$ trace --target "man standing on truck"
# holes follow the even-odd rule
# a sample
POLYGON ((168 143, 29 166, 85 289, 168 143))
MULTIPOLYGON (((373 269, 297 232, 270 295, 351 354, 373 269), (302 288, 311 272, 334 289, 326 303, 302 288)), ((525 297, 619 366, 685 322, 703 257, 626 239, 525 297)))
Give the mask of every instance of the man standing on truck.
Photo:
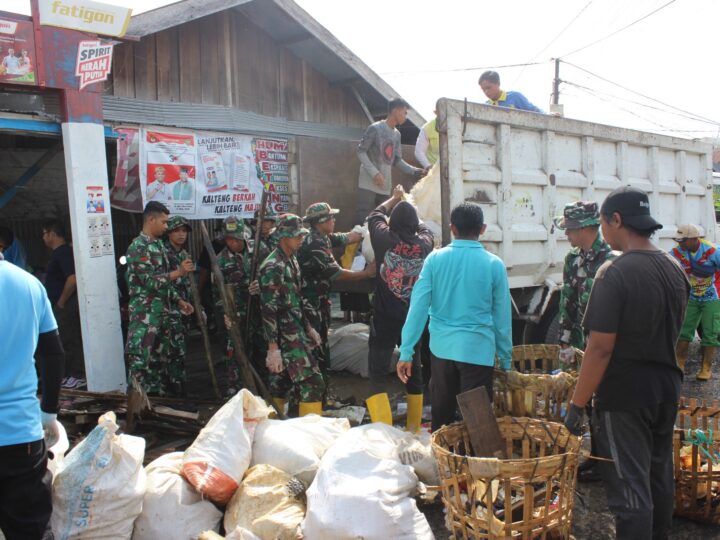
POLYGON ((355 220, 357 224, 362 224, 370 212, 380 204, 390 195, 392 183, 392 166, 397 166, 402 172, 412 175, 419 179, 426 173, 425 169, 414 167, 403 160, 401 146, 401 136, 396 127, 405 123, 410 105, 400 97, 389 101, 387 118, 371 124, 366 130, 357 148, 357 155, 361 165, 358 180, 358 191, 355 220))
POLYGON ((691 285, 691 292, 686 315, 678 341, 676 351, 679 367, 684 370, 690 342, 694 339, 698 325, 702 322, 702 335, 701 344, 704 348, 701 371, 696 375, 698 381, 708 381, 711 377, 711 369, 716 350, 720 343, 718 339, 720 331, 720 299, 714 283, 715 274, 720 270, 720 253, 714 244, 701 237, 698 227, 693 224, 679 225, 675 241, 679 244, 669 252, 677 259, 688 277, 691 285))
MULTIPOLYGON (((560 316, 559 357, 561 368, 572 367, 575 363, 575 349, 584 350, 587 335, 582 322, 596 273, 603 264, 614 257, 610 247, 599 233, 600 220, 598 206, 596 202, 577 201, 566 205, 562 217, 555 219, 555 226, 565 231, 572 248, 565 257, 563 273, 563 287, 560 295, 559 312, 560 316)), ((582 481, 600 481, 599 469, 595 467, 596 461, 588 458, 578 467, 578 479, 582 481)), ((595 455, 594 439, 591 438, 591 454, 595 455)), ((589 405, 587 413, 590 417, 592 410, 589 405)))
POLYGON ((690 286, 682 270, 669 254, 657 248, 649 239, 662 225, 651 216, 647 194, 636 188, 625 186, 610 192, 600 208, 602 235, 612 248, 623 254, 604 264, 597 272, 583 322, 589 336, 578 381, 564 424, 573 435, 582 435, 585 407, 594 395, 593 420, 592 426, 599 456, 605 460, 599 464, 605 485, 609 509, 615 515, 617 539, 663 539, 668 537, 672 521, 674 492, 672 442, 683 372, 676 363, 675 345, 685 313, 690 286))
POLYGON ((480 77, 478 82, 482 90, 488 98, 487 104, 489 105, 541 113, 545 112, 530 102, 524 95, 519 92, 513 91, 505 91, 500 89, 500 77, 498 73, 494 71, 485 71, 480 77))

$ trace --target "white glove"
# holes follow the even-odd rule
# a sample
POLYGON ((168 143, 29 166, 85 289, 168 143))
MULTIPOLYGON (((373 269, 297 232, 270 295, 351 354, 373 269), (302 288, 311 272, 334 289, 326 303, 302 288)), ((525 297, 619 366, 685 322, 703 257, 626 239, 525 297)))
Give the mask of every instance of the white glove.
POLYGON ((283 369, 282 355, 280 349, 273 350, 268 350, 266 357, 266 366, 271 373, 276 374, 281 373, 283 369))
POLYGON ((57 414, 41 412, 41 421, 47 450, 51 448, 58 442, 60 435, 59 424, 57 420, 57 414))
POLYGON ((569 366, 574 365, 576 361, 575 350, 573 347, 567 347, 565 348, 561 348, 559 352, 559 361, 562 365, 569 366))
POLYGON ((313 343, 313 348, 321 347, 322 343, 322 339, 318 332, 313 328, 309 327, 307 331, 308 336, 311 340, 313 343))
POLYGON ((351 231, 352 232, 357 233, 363 236, 363 239, 367 233, 367 230, 361 225, 355 225, 351 231))
POLYGON ((250 295, 256 295, 260 294, 260 289, 259 282, 260 281, 256 280, 252 282, 251 282, 248 289, 250 295))

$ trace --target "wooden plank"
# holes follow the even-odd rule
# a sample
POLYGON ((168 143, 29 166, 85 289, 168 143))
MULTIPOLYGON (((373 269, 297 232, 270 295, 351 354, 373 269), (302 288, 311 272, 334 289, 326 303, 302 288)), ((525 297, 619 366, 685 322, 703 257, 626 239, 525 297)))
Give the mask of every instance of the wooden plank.
POLYGON ((487 391, 483 386, 457 395, 457 401, 464 420, 473 449, 474 457, 495 457, 501 459, 505 458, 504 443, 492 407, 487 391))
POLYGON ((219 56, 218 41, 221 34, 220 29, 217 25, 218 21, 213 15, 199 20, 200 35, 202 38, 200 42, 201 59, 200 63, 201 69, 201 75, 202 103, 211 104, 220 104, 219 71, 221 67, 219 56))
POLYGON ((198 103, 202 102, 202 84, 201 61, 200 38, 200 27, 197 21, 192 21, 180 27, 178 40, 179 48, 180 94, 180 98, 181 102, 198 103))
POLYGON ((302 75, 302 61, 287 49, 282 49, 280 56, 280 70, 282 74, 282 86, 281 91, 283 95, 282 100, 282 108, 281 115, 291 120, 303 120, 303 98, 302 75))
POLYGON ((156 68, 155 51, 155 36, 151 35, 134 44, 135 52, 134 66, 135 80, 135 96, 140 99, 157 100, 157 94, 156 68))
POLYGON ((180 81, 178 43, 178 32, 177 28, 172 28, 156 34, 157 89, 159 101, 180 101, 180 81))
POLYGON ((113 55, 113 64, 112 69, 113 83, 112 88, 109 92, 111 95, 135 98, 134 77, 134 52, 132 43, 122 43, 114 48, 113 55))

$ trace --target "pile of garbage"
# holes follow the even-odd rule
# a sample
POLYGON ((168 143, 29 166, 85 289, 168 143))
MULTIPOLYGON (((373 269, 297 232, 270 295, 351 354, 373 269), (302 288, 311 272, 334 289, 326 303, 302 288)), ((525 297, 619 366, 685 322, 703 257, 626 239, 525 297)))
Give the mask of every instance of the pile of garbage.
POLYGON ((186 452, 169 453, 142 467, 146 443, 142 438, 119 433, 115 415, 111 411, 100 418, 97 427, 64 458, 61 453, 54 460, 52 529, 57 539, 77 538, 147 540, 160 538, 216 540, 222 538, 238 540, 311 538, 321 540, 407 538, 434 539, 427 520, 417 507, 414 497, 423 491, 423 484, 438 484, 437 471, 427 437, 415 436, 384 424, 372 424, 351 428, 347 419, 310 416, 286 420, 271 419, 272 408, 248 391, 243 389, 215 414, 186 452))

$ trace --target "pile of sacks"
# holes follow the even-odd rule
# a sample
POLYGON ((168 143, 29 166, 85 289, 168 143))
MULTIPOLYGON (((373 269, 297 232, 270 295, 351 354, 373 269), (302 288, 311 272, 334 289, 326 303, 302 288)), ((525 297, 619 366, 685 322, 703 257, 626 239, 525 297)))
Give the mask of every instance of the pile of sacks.
POLYGON ((241 540, 310 538, 315 539, 433 538, 429 525, 413 499, 423 483, 437 484, 437 472, 428 441, 386 425, 372 424, 351 429, 347 419, 324 418, 316 415, 281 421, 267 418, 273 409, 244 389, 217 412, 186 451, 164 455, 143 468, 145 441, 141 438, 117 433, 118 427, 113 412, 101 417, 97 427, 63 459, 54 464, 52 529, 57 539, 76 538, 146 540, 161 538, 218 540, 222 524, 227 539, 241 540))

